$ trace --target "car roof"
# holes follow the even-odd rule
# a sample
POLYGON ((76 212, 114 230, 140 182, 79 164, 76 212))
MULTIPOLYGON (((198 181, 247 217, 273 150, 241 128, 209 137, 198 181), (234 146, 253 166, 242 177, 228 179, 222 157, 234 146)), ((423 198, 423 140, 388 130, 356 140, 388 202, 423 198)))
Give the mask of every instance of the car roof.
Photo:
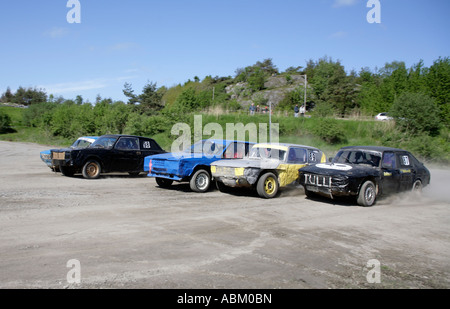
POLYGON ((258 143, 260 144, 255 144, 254 147, 260 147, 269 148, 282 149, 282 150, 286 149, 290 147, 298 147, 316 150, 320 150, 318 148, 310 146, 297 144, 285 143, 258 143))
POLYGON ((396 148, 387 147, 383 146, 349 146, 339 149, 342 150, 364 150, 382 152, 386 151, 403 152, 409 152, 407 151, 402 149, 396 148))
POLYGON ((100 137, 129 137, 142 138, 154 140, 152 138, 140 136, 133 135, 117 134, 107 134, 100 137))
POLYGON ((201 140, 202 142, 207 141, 218 143, 222 143, 227 145, 234 142, 238 142, 252 144, 256 144, 252 142, 251 142, 236 140, 229 140, 213 139, 205 139, 201 140))

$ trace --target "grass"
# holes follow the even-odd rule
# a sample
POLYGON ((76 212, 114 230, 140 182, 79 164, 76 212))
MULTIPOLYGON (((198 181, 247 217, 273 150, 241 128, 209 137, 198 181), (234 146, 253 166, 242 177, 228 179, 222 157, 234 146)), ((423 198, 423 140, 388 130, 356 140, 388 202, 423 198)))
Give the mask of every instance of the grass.
MULTIPOLYGON (((342 132, 342 140, 336 144, 328 143, 318 135, 318 129, 323 123, 320 118, 295 118, 291 115, 285 116, 281 113, 272 116, 272 123, 279 124, 280 132, 280 142, 307 145, 319 148, 329 157, 334 156, 341 147, 353 145, 366 145, 396 147, 409 150, 423 161, 450 164, 450 134, 448 129, 443 130, 439 137, 420 136, 412 137, 396 130, 394 122, 382 122, 371 120, 352 119, 336 120, 335 124, 340 128, 336 132, 342 132)), ((23 125, 22 116, 25 109, 1 106, 0 109, 11 117, 14 133, 0 134, 0 140, 20 142, 31 142, 45 145, 62 146, 70 146, 77 137, 67 139, 51 135, 50 130, 39 128, 31 128, 23 125)), ((259 130, 259 124, 269 124, 269 115, 265 114, 251 116, 241 111, 240 113, 222 113, 218 112, 202 114, 202 122, 203 130, 208 123, 218 123, 221 127, 225 136, 227 124, 236 124, 241 123, 245 125, 254 123, 259 130)), ((166 131, 152 136, 163 148, 170 151, 172 143, 179 136, 170 136, 171 126, 167 125, 166 131)), ((249 140, 249 133, 245 132, 245 139, 249 140)), ((186 115, 188 121, 194 117, 186 115)), ((233 138, 240 139, 238 133, 233 138)), ((204 134, 203 138, 212 138, 204 134)))

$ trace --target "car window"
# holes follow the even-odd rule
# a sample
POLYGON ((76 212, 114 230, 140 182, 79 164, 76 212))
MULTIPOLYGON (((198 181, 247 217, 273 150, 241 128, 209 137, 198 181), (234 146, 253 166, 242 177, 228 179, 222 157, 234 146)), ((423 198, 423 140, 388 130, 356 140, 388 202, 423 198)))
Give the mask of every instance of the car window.
POLYGON ((290 148, 289 151, 288 159, 288 163, 297 164, 303 164, 307 163, 308 158, 307 154, 307 150, 302 148, 290 148))
POLYGON ((139 150, 139 142, 138 138, 130 137, 121 137, 117 143, 115 147, 116 149, 121 150, 139 150))
POLYGON ((160 148, 158 144, 154 141, 153 140, 141 139, 141 142, 140 146, 142 150, 160 150, 160 148))
POLYGON ((228 159, 241 159, 245 157, 248 152, 248 145, 245 143, 238 143, 234 142, 236 143, 231 143, 227 148, 224 154, 223 158, 228 159))
POLYGON ((113 146, 117 139, 116 137, 102 137, 97 140, 91 145, 91 148, 101 148, 112 149, 113 146))
POLYGON ((404 153, 405 154, 399 154, 398 157, 400 164, 401 167, 411 167, 411 161, 409 155, 404 153))
POLYGON ((204 140, 206 141, 201 141, 196 143, 192 145, 190 149, 186 149, 185 152, 197 153, 202 154, 208 156, 215 156, 222 155, 224 149, 224 145, 222 143, 218 143, 214 141, 208 140, 204 140))
POLYGON ((280 161, 285 161, 286 153, 286 151, 277 149, 267 148, 258 147, 254 147, 251 149, 250 156, 252 158, 273 159, 282 160, 280 161))
POLYGON ((308 158, 308 162, 311 163, 320 163, 322 158, 322 155, 320 151, 316 150, 309 150, 308 153, 309 153, 308 158))
POLYGON ((84 140, 79 140, 79 141, 76 147, 81 148, 85 148, 91 145, 92 144, 88 141, 84 140))
POLYGON ((393 152, 385 152, 383 157, 382 166, 383 168, 396 169, 397 167, 395 155, 393 152))

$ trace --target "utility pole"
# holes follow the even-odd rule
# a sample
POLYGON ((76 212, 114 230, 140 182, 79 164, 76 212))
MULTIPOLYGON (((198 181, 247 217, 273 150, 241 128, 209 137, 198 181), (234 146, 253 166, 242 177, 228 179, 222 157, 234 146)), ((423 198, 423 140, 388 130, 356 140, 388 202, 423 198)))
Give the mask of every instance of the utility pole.
POLYGON ((271 114, 272 116, 272 104, 270 99, 269 102, 269 143, 273 142, 272 141, 272 119, 271 114))
POLYGON ((305 111, 306 111, 307 95, 307 76, 306 74, 304 75, 305 81, 305 90, 304 99, 304 103, 305 111))

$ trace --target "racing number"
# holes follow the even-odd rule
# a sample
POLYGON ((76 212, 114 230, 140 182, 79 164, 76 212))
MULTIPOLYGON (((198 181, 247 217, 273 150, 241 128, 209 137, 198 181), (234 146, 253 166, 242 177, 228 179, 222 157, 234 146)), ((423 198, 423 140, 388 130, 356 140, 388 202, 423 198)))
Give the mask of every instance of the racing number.
POLYGON ((145 141, 143 144, 143 148, 147 149, 151 149, 151 143, 149 141, 145 141))

